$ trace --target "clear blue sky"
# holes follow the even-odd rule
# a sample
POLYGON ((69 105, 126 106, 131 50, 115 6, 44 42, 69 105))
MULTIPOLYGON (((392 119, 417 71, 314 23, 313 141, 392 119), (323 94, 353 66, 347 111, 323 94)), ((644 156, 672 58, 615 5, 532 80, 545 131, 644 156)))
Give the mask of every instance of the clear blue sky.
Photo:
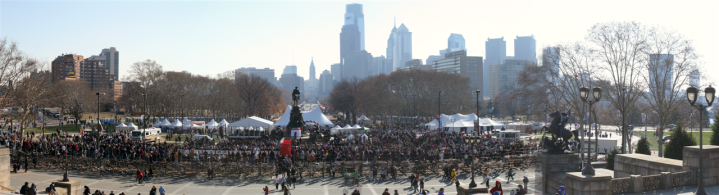
POLYGON ((221 1, 211 2, 189 1, 14 1, 1 0, 0 5, 0 36, 16 41, 27 54, 49 62, 62 53, 73 53, 85 56, 98 55, 103 48, 116 47, 120 52, 120 78, 126 76, 127 68, 134 62, 149 59, 155 60, 167 70, 179 71, 186 70, 194 74, 212 75, 242 67, 274 68, 278 77, 286 65, 296 64, 301 76, 308 77, 310 59, 314 57, 318 75, 332 64, 339 62, 339 39, 346 3, 360 3, 364 5, 366 41, 366 50, 376 56, 385 55, 386 44, 395 16, 398 24, 404 23, 413 34, 413 58, 425 60, 429 55, 438 55, 439 50, 446 48, 446 41, 451 32, 464 35, 469 55, 484 56, 484 42, 489 38, 504 37, 507 42, 507 55, 513 55, 513 40, 515 36, 535 35, 538 52, 545 46, 583 39, 591 26, 599 22, 622 21, 635 21, 651 25, 659 25, 675 29, 694 41, 697 51, 701 55, 705 72, 719 72, 719 1, 366 1, 221 1))

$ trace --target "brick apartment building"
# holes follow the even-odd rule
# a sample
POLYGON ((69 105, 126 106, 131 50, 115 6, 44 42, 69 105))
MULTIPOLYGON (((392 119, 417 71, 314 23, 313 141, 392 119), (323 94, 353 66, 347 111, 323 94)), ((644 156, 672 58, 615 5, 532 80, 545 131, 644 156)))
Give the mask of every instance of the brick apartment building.
POLYGON ((106 90, 113 95, 113 100, 118 101, 122 94, 122 83, 114 80, 115 75, 110 72, 108 67, 100 62, 102 61, 85 59, 82 55, 69 54, 65 54, 57 57, 52 63, 52 82, 56 83, 63 80, 73 80, 85 82, 91 90, 106 90))

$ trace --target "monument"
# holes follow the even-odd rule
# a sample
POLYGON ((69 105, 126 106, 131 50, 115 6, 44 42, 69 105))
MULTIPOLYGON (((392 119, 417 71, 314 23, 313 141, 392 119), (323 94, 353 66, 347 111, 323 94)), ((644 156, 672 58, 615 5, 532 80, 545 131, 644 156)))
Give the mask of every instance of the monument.
POLYGON ((302 114, 299 107, 298 102, 300 99, 300 92, 296 86, 292 93, 293 104, 290 115, 290 119, 285 131, 284 136, 286 138, 299 138, 308 133, 302 114))
POLYGON ((579 144, 578 137, 578 131, 576 130, 570 131, 565 128, 570 115, 571 115, 571 110, 566 113, 561 113, 558 111, 548 115, 553 118, 551 125, 547 128, 548 127, 543 128, 544 132, 548 132, 552 135, 551 139, 543 135, 541 144, 547 148, 547 153, 554 154, 561 154, 565 153, 565 150, 570 149, 569 145, 572 135, 579 144))

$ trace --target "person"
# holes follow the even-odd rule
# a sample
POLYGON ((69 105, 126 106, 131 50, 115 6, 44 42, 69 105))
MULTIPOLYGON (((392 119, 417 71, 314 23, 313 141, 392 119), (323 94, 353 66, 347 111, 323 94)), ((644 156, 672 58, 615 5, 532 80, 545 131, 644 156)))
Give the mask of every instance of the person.
POLYGON ((523 179, 524 187, 528 187, 528 183, 529 181, 527 177, 525 175, 523 179))
POLYGON ((52 184, 47 188, 46 187, 46 192, 51 195, 57 195, 57 192, 54 186, 54 183, 50 183, 52 184))
POLYGON ((99 169, 100 173, 100 176, 104 176, 104 167, 102 164, 99 169))
POLYGON ((155 186, 152 186, 151 191, 150 189, 149 195, 157 195, 157 190, 155 186))
POLYGON ((554 188, 556 189, 554 190, 556 190, 558 195, 567 195, 565 189, 565 188, 563 185, 559 187, 559 189, 554 188))
POLYGON ((29 195, 36 195, 37 193, 37 186, 33 183, 32 183, 30 188, 28 190, 26 194, 29 195))
POLYGON ((388 188, 385 188, 384 193, 383 191, 382 195, 391 195, 388 190, 388 188))
POLYGON ((413 178, 412 180, 411 178, 411 186, 413 189, 413 193, 415 193, 418 189, 418 183, 416 179, 417 178, 413 178))
POLYGON ((138 168, 136 172, 137 176, 137 181, 138 183, 142 180, 143 176, 143 174, 138 168))
POLYGON ((275 186, 276 186, 276 190, 278 190, 279 184, 279 179, 277 175, 274 180, 275 186))
POLYGON ((398 191, 396 190, 394 190, 394 195, 399 195, 398 191))
POLYGON ((518 185, 517 195, 525 195, 527 191, 526 192, 526 188, 525 190, 522 185, 518 185))
POLYGON ((265 195, 269 195, 269 191, 268 186, 266 186, 263 188, 264 194, 265 195))
POLYGON ((451 176, 451 181, 456 181, 456 175, 457 177, 456 169, 452 169, 451 176))
POLYGON ((514 179, 513 176, 514 176, 513 169, 510 168, 508 172, 507 173, 507 179, 509 184, 510 178, 513 180, 514 179))
POLYGON ((284 195, 290 195, 289 189, 283 182, 282 187, 283 192, 284 190, 284 195))
POLYGON ((91 194, 90 190, 88 186, 84 186, 84 188, 83 195, 90 195, 91 194))
POLYGON ((111 191, 109 195, 115 195, 114 192, 115 191, 111 191))
POLYGON ((420 179, 419 184, 420 190, 423 191, 424 191, 424 179, 422 179, 424 178, 420 179))
POLYGON ((500 192, 500 195, 503 195, 502 187, 501 186, 501 182, 497 180, 495 183, 495 186, 490 190, 490 194, 495 194, 495 192, 500 192))
POLYGON ((296 184, 297 180, 295 176, 293 175, 291 178, 291 182, 294 190, 296 188, 296 184))
POLYGON ((160 195, 165 195, 166 191, 162 185, 161 185, 159 189, 159 191, 160 195))
POLYGON ((437 195, 444 195, 444 188, 440 188, 440 189, 437 195))
POLYGON ((28 187, 29 183, 28 182, 24 182, 26 183, 22 186, 21 187, 20 192, 18 193, 23 194, 27 194, 27 192, 29 188, 29 185, 28 187))
POLYGON ((510 195, 516 195, 516 191, 515 190, 511 190, 510 193, 510 195))

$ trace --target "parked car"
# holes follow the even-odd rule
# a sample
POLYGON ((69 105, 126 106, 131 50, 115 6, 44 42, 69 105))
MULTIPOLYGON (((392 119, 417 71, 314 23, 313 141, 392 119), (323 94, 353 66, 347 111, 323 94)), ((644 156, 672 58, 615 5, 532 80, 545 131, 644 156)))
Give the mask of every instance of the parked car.
MULTIPOLYGON (((666 128, 668 131, 672 131, 676 129, 677 126, 674 124, 670 124, 666 126, 666 128)), ((658 126, 655 128, 659 129, 660 127, 658 126)))
POLYGON ((664 143, 668 143, 670 141, 671 137, 671 135, 666 135, 665 137, 664 135, 662 139, 664 143))
POLYGON ((634 129, 633 125, 629 125, 628 128, 628 130, 632 131, 634 129))

